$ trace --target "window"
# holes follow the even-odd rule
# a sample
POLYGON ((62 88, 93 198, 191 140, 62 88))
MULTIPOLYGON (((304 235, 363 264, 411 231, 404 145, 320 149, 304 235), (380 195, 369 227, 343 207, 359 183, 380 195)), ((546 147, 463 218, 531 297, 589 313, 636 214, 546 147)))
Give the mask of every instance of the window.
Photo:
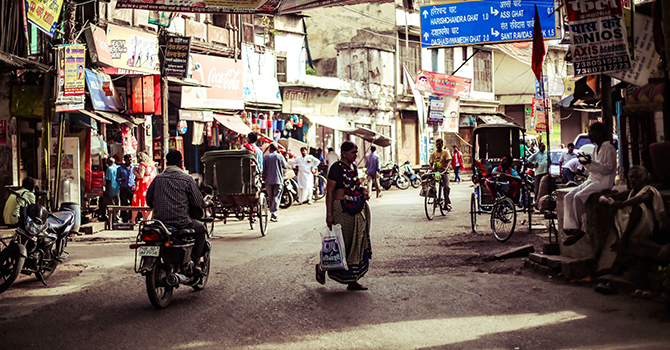
MULTIPOLYGON (((420 46, 419 37, 415 36, 409 36, 410 40, 406 48, 405 41, 401 40, 400 44, 401 58, 401 64, 405 65, 408 71, 413 78, 416 75, 420 67, 421 60, 420 57, 421 50, 420 46)), ((405 85, 405 76, 406 75, 402 74, 401 81, 405 85)), ((405 37, 401 37, 402 40, 405 37)))
POLYGON ((474 70, 473 89, 474 91, 487 92, 493 92, 492 85, 492 53, 488 51, 479 50, 473 58, 474 63, 473 72, 474 70))
POLYGON ((287 67, 286 60, 287 62, 286 53, 284 52, 278 52, 277 55, 276 71, 277 76, 277 80, 280 82, 287 82, 287 67))
POLYGON ((445 62, 445 73, 450 75, 453 74, 454 70, 454 48, 452 47, 442 49, 444 50, 445 62))
POLYGON ((241 14, 242 21, 241 19, 242 25, 242 41, 248 43, 254 44, 254 14, 241 14))

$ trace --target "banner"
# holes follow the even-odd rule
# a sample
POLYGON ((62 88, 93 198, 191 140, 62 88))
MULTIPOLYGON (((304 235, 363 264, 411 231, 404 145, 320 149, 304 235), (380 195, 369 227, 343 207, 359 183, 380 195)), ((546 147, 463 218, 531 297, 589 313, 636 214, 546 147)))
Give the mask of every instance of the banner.
POLYGON ((460 102, 460 98, 451 96, 445 96, 444 99, 444 119, 442 123, 438 127, 438 132, 458 133, 461 119, 459 115, 460 102))
POLYGON ((185 78, 188 72, 188 62, 190 50, 190 37, 174 36, 170 36, 168 37, 163 70, 163 74, 167 76, 173 76, 185 78))
POLYGON ((572 0, 566 3, 569 30, 571 34, 570 41, 570 48, 575 76, 582 76, 626 70, 631 69, 631 62, 628 47, 627 34, 622 11, 621 0, 572 0))
POLYGON ((26 9, 28 21, 46 34, 53 37, 57 26, 63 1, 61 0, 26 0, 26 9))
POLYGON ((444 118, 445 104, 444 98, 441 96, 429 96, 429 106, 428 123, 442 123, 444 118))
POLYGON ((85 85, 85 65, 86 49, 83 44, 78 44, 72 45, 65 46, 64 51, 65 55, 64 57, 65 61, 64 72, 64 96, 84 95, 85 85))
POLYGON ((471 85, 472 79, 470 79, 433 72, 420 70, 417 72, 416 85, 417 90, 422 91, 426 91, 434 95, 455 96, 462 98, 469 98, 471 89, 471 85))
POLYGON ((158 45, 158 40, 156 35, 117 25, 107 24, 107 36, 108 44, 114 68, 105 68, 104 71, 109 74, 159 74, 158 45))
POLYGON ((534 97, 532 104, 533 110, 533 114, 531 118, 536 121, 535 126, 535 130, 538 132, 547 132, 547 125, 548 127, 548 133, 552 134, 553 130, 552 107, 550 99, 538 99, 534 97))
POLYGON ((55 95, 56 95, 55 107, 57 112, 75 111, 84 109, 85 105, 85 94, 64 96, 65 86, 66 64, 66 55, 65 50, 67 46, 58 46, 56 49, 56 63, 57 79, 55 95))
MULTIPOLYGON (((613 74, 611 76, 629 83, 640 86, 647 84, 650 76, 653 76, 657 69, 657 63, 659 59, 659 55, 655 50, 653 30, 653 22, 652 18, 636 12, 634 15, 634 30, 631 32, 634 34, 635 50, 634 59, 631 63, 631 69, 613 74)), ((627 21, 627 29, 630 24, 631 10, 625 10, 624 15, 627 21)))

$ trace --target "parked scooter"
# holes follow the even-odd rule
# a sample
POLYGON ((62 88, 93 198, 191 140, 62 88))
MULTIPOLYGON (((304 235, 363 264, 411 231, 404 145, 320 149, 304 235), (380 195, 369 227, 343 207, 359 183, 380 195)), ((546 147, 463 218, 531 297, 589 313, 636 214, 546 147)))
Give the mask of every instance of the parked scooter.
POLYGON ((410 161, 408 160, 402 164, 401 167, 403 170, 403 174, 409 179, 410 183, 413 188, 418 188, 421 184, 421 180, 419 175, 415 173, 411 166, 410 165, 410 161))
MULTIPOLYGON (((135 243, 130 245, 130 249, 135 249, 135 272, 145 276, 148 296, 152 305, 158 309, 167 307, 173 299, 173 290, 181 285, 187 285, 198 291, 204 289, 207 282, 210 268, 210 256, 211 246, 210 242, 206 241, 200 265, 203 274, 197 275, 194 271, 194 260, 192 255, 195 242, 193 229, 178 229, 164 225, 160 220, 149 220, 140 222, 139 232, 135 243)), ((212 217, 197 218, 206 225, 215 219, 212 217)))
POLYGON ((384 166, 386 167, 392 165, 390 169, 382 169, 381 171, 380 184, 385 190, 389 190, 392 185, 396 185, 399 189, 404 190, 410 187, 410 181, 408 177, 400 173, 400 168, 397 164, 389 163, 384 166))
MULTIPOLYGON (((64 251, 67 244, 69 234, 74 233, 75 221, 75 213, 68 209, 51 213, 45 208, 38 204, 28 204, 28 199, 14 190, 7 188, 11 194, 15 195, 20 206, 20 213, 18 225, 12 239, 0 253, 0 294, 8 289, 15 281, 20 273, 28 275, 34 274, 45 286, 48 278, 52 275, 59 264, 70 255, 64 251)), ((39 196, 46 195, 45 191, 38 191, 34 193, 39 201, 39 196)))

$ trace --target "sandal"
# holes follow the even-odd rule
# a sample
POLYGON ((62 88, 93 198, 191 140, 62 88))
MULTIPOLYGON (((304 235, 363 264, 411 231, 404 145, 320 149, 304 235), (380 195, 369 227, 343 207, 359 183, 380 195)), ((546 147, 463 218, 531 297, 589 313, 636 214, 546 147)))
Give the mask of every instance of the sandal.
POLYGON ((316 264, 315 266, 316 274, 315 272, 316 281, 321 284, 324 285, 325 285, 325 271, 321 269, 319 264, 316 264))

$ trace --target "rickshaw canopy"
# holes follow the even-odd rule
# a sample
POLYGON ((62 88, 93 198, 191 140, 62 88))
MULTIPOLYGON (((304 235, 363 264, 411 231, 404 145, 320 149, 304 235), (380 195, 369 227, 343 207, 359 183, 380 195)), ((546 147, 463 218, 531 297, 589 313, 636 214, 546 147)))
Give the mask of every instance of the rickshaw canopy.
POLYGON ((520 159, 520 139, 524 138, 525 129, 517 123, 508 123, 483 124, 475 128, 473 132, 475 150, 474 154, 475 160, 486 159, 499 159, 506 155, 511 155, 515 159, 520 159))

